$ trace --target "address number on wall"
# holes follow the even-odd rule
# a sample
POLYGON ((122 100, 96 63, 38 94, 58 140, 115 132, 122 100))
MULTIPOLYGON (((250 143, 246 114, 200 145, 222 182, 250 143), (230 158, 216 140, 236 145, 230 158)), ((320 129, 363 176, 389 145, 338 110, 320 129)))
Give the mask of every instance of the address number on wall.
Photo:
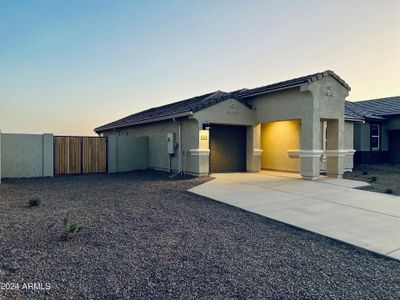
POLYGON ((238 110, 235 103, 231 103, 229 108, 228 111, 229 114, 237 114, 238 112, 238 110))

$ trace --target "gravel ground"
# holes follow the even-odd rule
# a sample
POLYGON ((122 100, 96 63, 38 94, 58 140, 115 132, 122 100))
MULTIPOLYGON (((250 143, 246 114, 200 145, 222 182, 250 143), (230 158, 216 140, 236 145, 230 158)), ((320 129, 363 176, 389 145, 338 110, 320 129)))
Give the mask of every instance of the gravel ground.
POLYGON ((5 180, 0 187, 1 214, 0 219, 0 282, 17 283, 50 283, 50 290, 0 290, 0 298, 7 299, 118 299, 122 298, 171 299, 258 299, 272 298, 289 299, 297 298, 342 299, 398 299, 400 295, 400 263, 336 241, 307 232, 186 192, 190 188, 209 179, 170 179, 163 173, 148 171, 114 175, 100 175, 61 177, 50 179, 5 180), (67 212, 86 227, 81 236, 69 242, 62 241, 63 219, 67 212), (38 208, 27 208, 28 199, 36 196, 43 198, 43 205, 38 208))
POLYGON ((361 189, 375 192, 391 194, 400 196, 400 165, 380 164, 375 165, 364 165, 358 166, 351 172, 345 173, 344 178, 349 179, 364 181, 370 183, 370 186, 359 188, 361 189))

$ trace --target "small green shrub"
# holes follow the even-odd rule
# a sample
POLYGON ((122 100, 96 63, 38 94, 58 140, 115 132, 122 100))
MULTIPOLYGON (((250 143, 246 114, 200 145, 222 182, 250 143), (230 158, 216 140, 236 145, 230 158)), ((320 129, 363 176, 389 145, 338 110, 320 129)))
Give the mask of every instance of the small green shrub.
POLYGON ((363 171, 362 175, 363 174, 364 175, 368 175, 368 171, 363 171))
POLYGON ((30 199, 28 203, 28 206, 31 207, 38 207, 42 204, 42 200, 40 198, 36 197, 31 199, 30 199))
POLYGON ((372 176, 370 179, 371 182, 376 182, 377 181, 377 177, 376 176, 372 176))
POLYGON ((63 222, 64 224, 64 232, 62 236, 65 241, 68 241, 78 236, 83 230, 83 225, 78 223, 71 223, 69 217, 68 213, 64 218, 63 222))
POLYGON ((385 193, 389 194, 393 194, 393 190, 389 188, 390 189, 386 189, 385 192, 385 193))

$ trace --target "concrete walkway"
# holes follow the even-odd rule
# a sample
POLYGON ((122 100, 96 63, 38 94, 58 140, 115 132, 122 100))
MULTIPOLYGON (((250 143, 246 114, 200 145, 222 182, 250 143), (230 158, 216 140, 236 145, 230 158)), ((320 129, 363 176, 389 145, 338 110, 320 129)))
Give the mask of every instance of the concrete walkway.
POLYGON ((355 187, 365 185, 367 183, 356 181, 339 179, 325 178, 315 181, 308 181, 300 179, 295 175, 288 176, 278 173, 262 173, 258 174, 246 173, 231 173, 227 174, 214 174, 215 179, 194 188, 189 191, 245 210, 326 236, 339 240, 400 260, 400 197, 353 189, 355 187))

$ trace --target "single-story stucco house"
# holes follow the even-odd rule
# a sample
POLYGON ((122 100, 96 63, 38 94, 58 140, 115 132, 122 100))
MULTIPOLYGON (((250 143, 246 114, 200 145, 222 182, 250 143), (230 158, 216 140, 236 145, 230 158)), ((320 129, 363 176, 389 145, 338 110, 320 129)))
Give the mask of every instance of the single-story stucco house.
POLYGON ((103 136, 117 135, 122 136, 127 135, 136 137, 147 136, 149 140, 149 168, 160 170, 174 170, 198 176, 219 172, 257 172, 262 169, 297 172, 305 179, 316 179, 323 170, 328 176, 341 177, 346 170, 350 171, 353 167, 353 124, 360 124, 366 118, 350 110, 345 110, 345 99, 349 94, 350 86, 334 72, 326 71, 256 88, 238 90, 231 92, 217 91, 134 114, 95 129, 96 133, 103 136))
POLYGON ((346 110, 348 114, 352 114, 356 117, 363 121, 354 124, 354 148, 356 151, 354 159, 356 164, 381 163, 391 163, 400 164, 400 97, 390 97, 384 98, 361 101, 353 102, 346 101, 346 110))

